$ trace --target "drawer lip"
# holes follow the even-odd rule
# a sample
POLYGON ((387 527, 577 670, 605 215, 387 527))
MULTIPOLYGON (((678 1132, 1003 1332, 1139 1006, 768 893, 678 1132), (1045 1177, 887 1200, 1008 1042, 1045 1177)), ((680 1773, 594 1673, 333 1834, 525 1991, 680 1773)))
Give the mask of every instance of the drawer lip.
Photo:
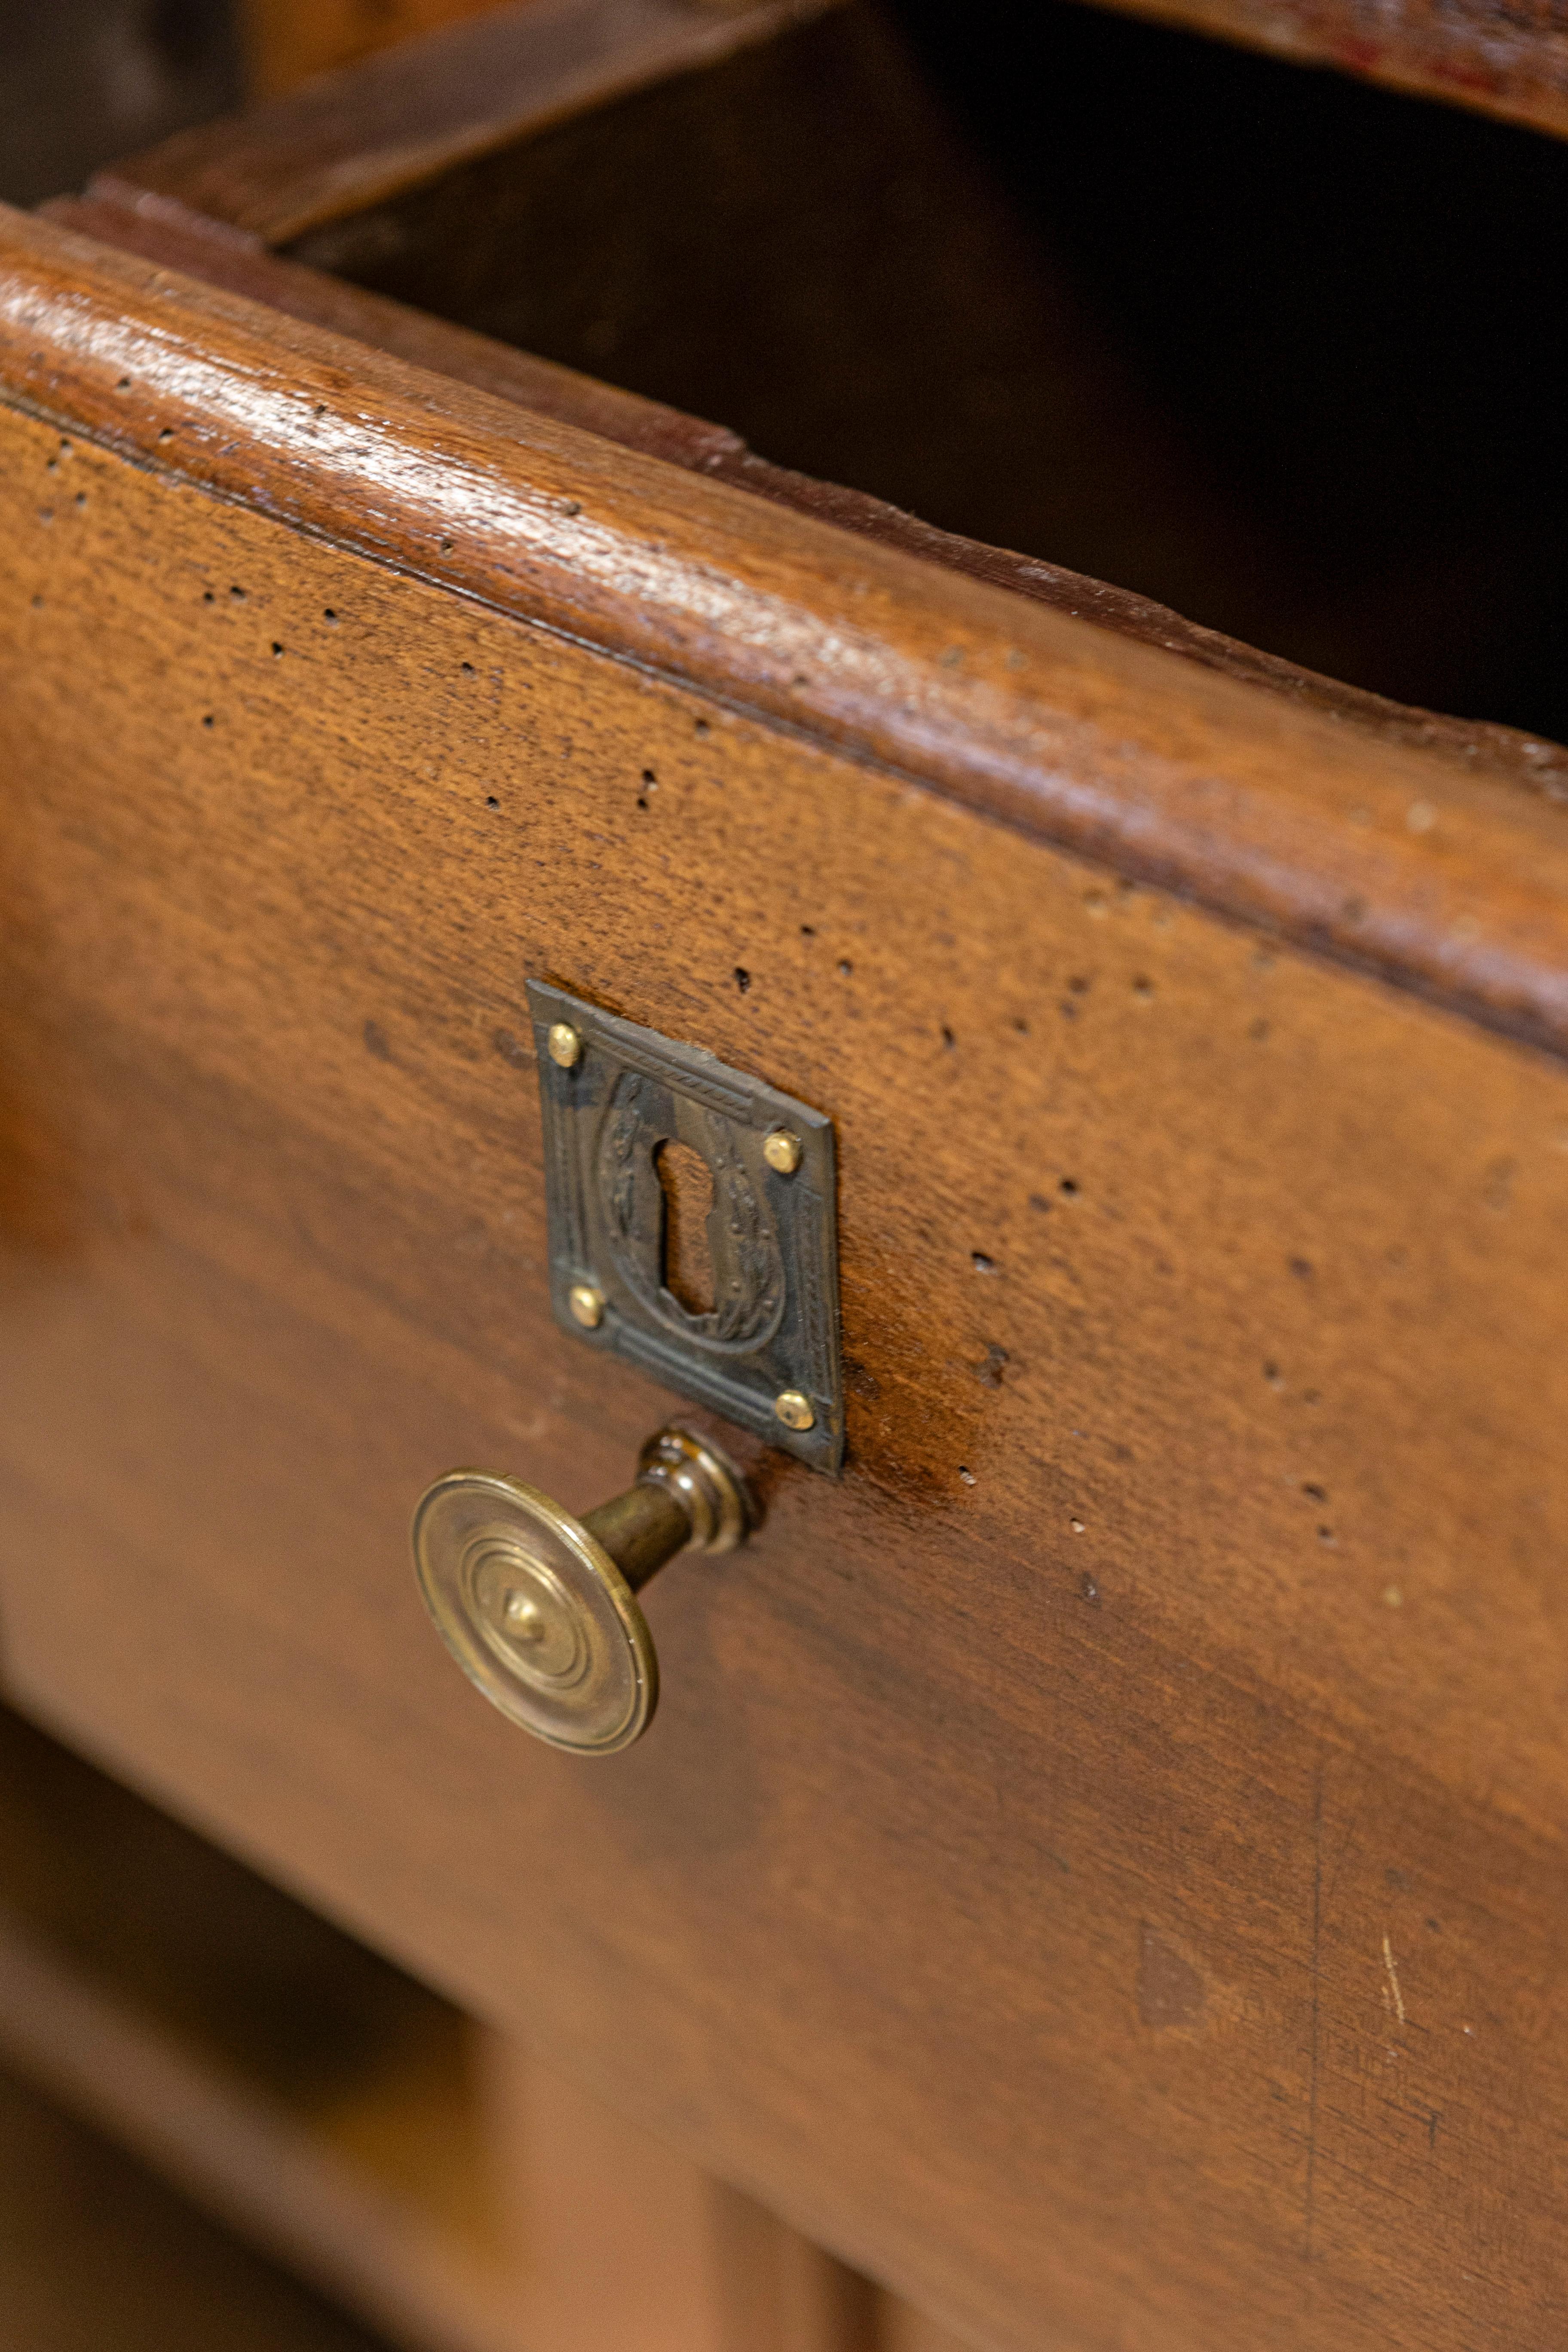
POLYGON ((1556 1054, 1568 1053, 1568 831, 1552 794, 1568 795, 1568 752, 1507 729, 1442 721, 1352 694, 1342 706, 1238 677, 710 477, 661 460, 248 299, 178 276, 47 220, 0 207, 0 399, 166 476, 524 622, 553 630, 947 795, 997 822, 1436 1002, 1482 1025, 1556 1054))
POLYGON ((86 196, 52 199, 38 211, 67 228, 476 389, 874 541, 1202 666, 1415 749, 1502 769, 1529 789, 1568 799, 1568 754, 1502 723, 1464 719, 1397 703, 1237 640, 1139 593, 1061 565, 959 536, 867 493, 791 470, 757 456, 734 431, 425 312, 267 248, 260 240, 109 174, 100 174, 86 196))

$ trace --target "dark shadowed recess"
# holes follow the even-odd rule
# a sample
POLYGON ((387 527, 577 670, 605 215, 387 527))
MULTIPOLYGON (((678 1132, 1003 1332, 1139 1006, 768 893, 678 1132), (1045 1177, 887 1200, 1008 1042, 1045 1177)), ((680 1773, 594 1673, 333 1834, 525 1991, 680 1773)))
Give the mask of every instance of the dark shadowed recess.
POLYGON ((1114 581, 1280 655, 1408 701, 1568 736, 1568 585, 1561 409, 1568 261, 1568 149, 1531 133, 1058 0, 899 0, 891 9, 859 5, 714 69, 632 97, 300 242, 300 257, 530 350, 734 427, 766 457, 886 498, 948 528, 1114 581))
POLYGON ((240 65, 232 0, 0 0, 0 200, 25 206, 78 188, 103 163, 238 104, 240 65))

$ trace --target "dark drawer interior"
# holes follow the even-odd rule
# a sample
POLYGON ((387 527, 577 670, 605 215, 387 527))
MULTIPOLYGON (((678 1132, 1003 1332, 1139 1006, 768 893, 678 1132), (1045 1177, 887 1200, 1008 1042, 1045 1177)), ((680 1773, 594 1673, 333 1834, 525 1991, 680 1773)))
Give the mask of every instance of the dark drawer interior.
POLYGON ((1568 735, 1568 691, 1558 650, 1568 590, 1563 536, 1562 284, 1568 257, 1568 152, 1539 135, 1056 0, 958 7, 955 0, 900 0, 889 9, 854 5, 718 67, 629 96, 299 241, 299 257, 511 343, 731 426, 773 461, 878 495, 948 529, 1112 581, 1280 655, 1405 700, 1568 735))

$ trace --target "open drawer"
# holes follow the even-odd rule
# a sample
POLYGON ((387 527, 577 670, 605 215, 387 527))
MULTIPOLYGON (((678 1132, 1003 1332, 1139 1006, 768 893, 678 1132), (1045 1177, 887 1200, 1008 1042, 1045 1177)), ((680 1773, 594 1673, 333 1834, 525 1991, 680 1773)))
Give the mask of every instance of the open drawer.
MULTIPOLYGON (((5 1389, 0 1420, 0 1665, 16 1702, 977 2345, 1175 2351, 1547 2344, 1561 2312, 1563 1405, 1568 1356, 1568 867, 1544 499, 1525 478, 1527 385, 1487 516, 1539 557, 1522 625, 1474 590, 1486 553, 1457 461, 1424 509, 1349 499, 1368 541, 1304 558, 1310 498, 1265 518, 1123 333, 887 29, 860 11, 537 1, 161 151, 0 237, 0 461, 8 730, 0 1086, 5 1389), (410 1509, 451 1462, 491 1463, 585 1509, 681 1398, 554 1319, 530 982, 544 980, 809 1105, 835 1132, 847 1457, 839 1478, 740 1438, 766 1521, 733 1559, 670 1567, 647 1603, 667 1685, 648 1738, 592 1764, 530 1742, 455 1674, 421 1611, 406 1558, 410 1509), (1473 720, 1384 701, 1385 688, 1459 702, 1473 720)), ((1435 113, 1444 136, 1522 139, 1435 113)))

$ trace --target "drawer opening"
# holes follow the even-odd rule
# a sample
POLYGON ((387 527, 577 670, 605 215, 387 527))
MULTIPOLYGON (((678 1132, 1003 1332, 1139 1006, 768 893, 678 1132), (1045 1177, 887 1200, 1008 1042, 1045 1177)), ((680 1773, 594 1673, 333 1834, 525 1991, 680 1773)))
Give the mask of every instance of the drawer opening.
POLYGON ((1568 266, 1568 149, 1535 133, 1062 1, 855 0, 767 45, 610 103, 295 242, 295 257, 450 320, 734 429, 765 459, 888 500, 950 530, 1112 582, 1289 659, 1408 702, 1568 737, 1568 683, 1559 648, 1568 608, 1559 289, 1568 266))
POLYGON ((505 2236, 479 2029, 459 2010, 7 1710, 0 1707, 0 2066, 117 2140, 203 2205, 395 2334, 453 2352, 493 2352, 502 2332, 485 2324, 505 2293, 505 2236), (438 2311, 452 2315, 450 2332, 421 2325, 438 2311))
POLYGON ((652 2333, 698 2352, 754 2352, 813 2312, 812 2352, 963 2352, 958 2341, 595 2096, 515 2037, 475 2019, 0 1704, 0 2180, 18 2134, 83 2124, 407 2352, 535 2352, 551 2344, 624 2346, 652 2333))

